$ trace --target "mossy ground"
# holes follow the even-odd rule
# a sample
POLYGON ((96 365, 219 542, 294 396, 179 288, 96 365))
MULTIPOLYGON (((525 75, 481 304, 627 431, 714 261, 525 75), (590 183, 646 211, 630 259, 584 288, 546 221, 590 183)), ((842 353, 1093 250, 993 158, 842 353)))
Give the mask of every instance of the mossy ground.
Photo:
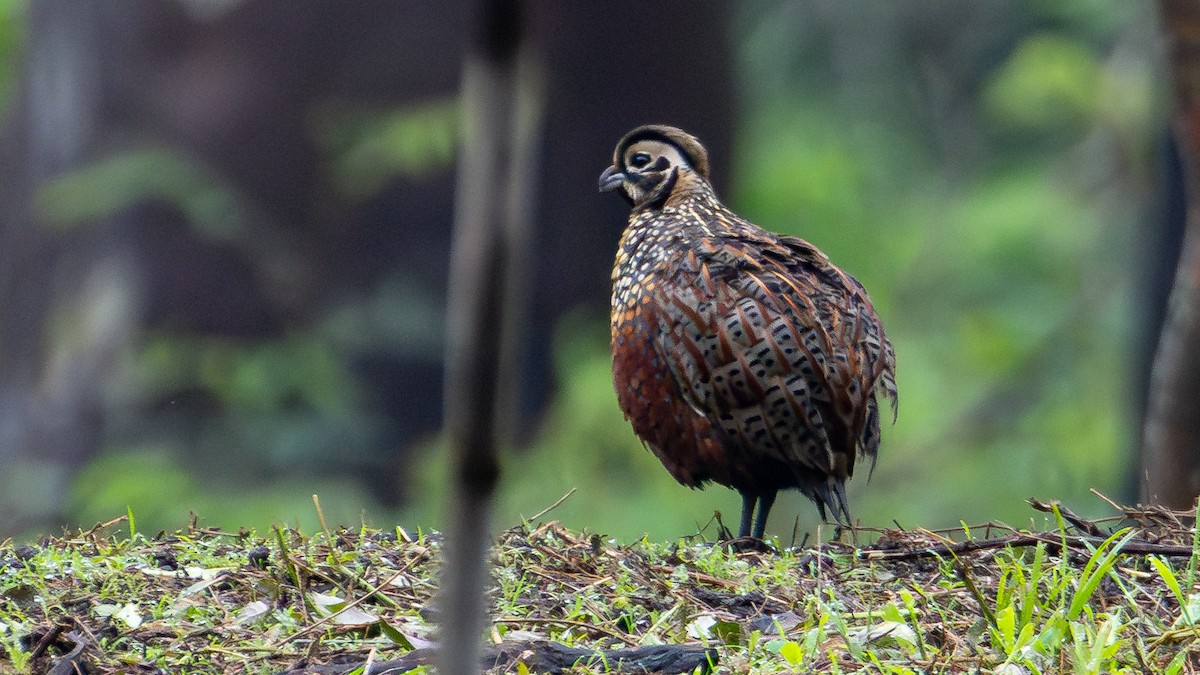
MULTIPOLYGON (((624 544, 548 524, 516 526, 502 533, 495 549, 491 600, 493 641, 545 639, 592 649, 695 642, 717 648, 717 672, 977 672, 1024 673, 1195 672, 1200 666, 1200 601, 1191 513, 1126 509, 1106 522, 1082 521, 1050 504, 1058 529, 1038 534, 993 525, 951 533, 919 531, 858 532, 871 545, 835 542, 778 551, 740 551, 696 537, 667 542, 638 541, 624 544)), ((46 672, 72 651, 89 673, 280 673, 308 664, 342 663, 352 673, 365 662, 393 659, 432 641, 439 535, 343 528, 307 536, 285 528, 266 533, 216 531, 192 526, 173 533, 142 534, 125 517, 87 531, 43 539, 33 546, 0 545, 0 672, 46 672)))

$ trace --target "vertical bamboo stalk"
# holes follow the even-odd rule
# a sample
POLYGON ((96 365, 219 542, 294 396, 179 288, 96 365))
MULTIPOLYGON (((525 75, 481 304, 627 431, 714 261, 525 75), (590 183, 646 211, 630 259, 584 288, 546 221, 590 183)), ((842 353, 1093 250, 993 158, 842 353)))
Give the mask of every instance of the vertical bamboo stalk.
POLYGON ((483 0, 477 6, 476 27, 464 65, 461 87, 463 138, 458 177, 449 298, 445 424, 451 457, 447 534, 440 601, 442 617, 439 671, 445 674, 478 672, 484 622, 488 548, 492 539, 491 513, 494 493, 500 476, 498 430, 508 426, 501 418, 512 409, 502 402, 515 397, 517 331, 524 287, 518 264, 525 260, 533 201, 533 159, 540 103, 532 53, 524 39, 519 0, 483 0))

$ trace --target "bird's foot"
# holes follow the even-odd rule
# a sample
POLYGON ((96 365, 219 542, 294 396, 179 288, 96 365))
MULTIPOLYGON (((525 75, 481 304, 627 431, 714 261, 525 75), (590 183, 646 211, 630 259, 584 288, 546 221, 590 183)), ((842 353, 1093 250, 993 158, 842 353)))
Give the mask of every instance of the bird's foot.
POLYGON ((741 537, 722 540, 719 544, 733 551, 740 553, 752 552, 767 553, 774 553, 778 551, 770 544, 762 539, 750 536, 745 536, 741 537))

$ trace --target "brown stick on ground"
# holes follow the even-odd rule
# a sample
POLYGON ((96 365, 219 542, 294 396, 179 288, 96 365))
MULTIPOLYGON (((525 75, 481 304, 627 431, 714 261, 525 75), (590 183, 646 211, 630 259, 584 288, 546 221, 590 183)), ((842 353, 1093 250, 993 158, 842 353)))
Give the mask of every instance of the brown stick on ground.
MULTIPOLYGON (((698 672, 709 673, 717 663, 717 649, 694 644, 676 645, 664 645, 618 650, 591 650, 568 647, 561 644, 547 641, 503 642, 485 647, 477 669, 510 671, 519 663, 524 664, 531 672, 556 674, 576 666, 594 667, 605 663, 608 672, 647 673, 669 674, 698 672)), ((417 649, 393 661, 376 661, 371 664, 370 675, 399 674, 434 662, 434 649, 417 649)), ((279 675, 344 675, 364 666, 364 661, 343 664, 299 666, 284 672, 279 675)))
MULTIPOLYGON (((859 552, 859 556, 867 560, 907 560, 928 557, 950 557, 985 550, 991 550, 1008 547, 1025 547, 1043 544, 1050 550, 1060 550, 1065 542, 1067 548, 1088 554, 1105 541, 1105 537, 1079 536, 1063 536, 1053 533, 1040 534, 1021 534, 986 540, 972 540, 954 544, 941 544, 925 547, 895 550, 879 550, 865 549, 859 552)), ((1130 540, 1121 547, 1119 553, 1127 555, 1157 555, 1171 557, 1191 557, 1193 550, 1191 546, 1160 544, 1139 540, 1130 540)))
POLYGON ((1105 533, 1098 525, 1079 516, 1064 505, 1056 501, 1043 502, 1032 497, 1026 501, 1035 510, 1051 514, 1056 508, 1064 520, 1089 535, 1097 537, 1107 537, 1105 533))

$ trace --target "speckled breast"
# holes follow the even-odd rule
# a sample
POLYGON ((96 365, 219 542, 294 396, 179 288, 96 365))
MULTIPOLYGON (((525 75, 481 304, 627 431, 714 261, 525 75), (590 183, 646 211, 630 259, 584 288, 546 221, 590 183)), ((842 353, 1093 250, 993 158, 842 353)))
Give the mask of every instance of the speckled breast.
POLYGON ((620 407, 636 433, 678 481, 688 486, 698 486, 708 480, 729 483, 723 467, 723 449, 717 432, 706 418, 693 411, 681 396, 678 385, 664 361, 657 339, 660 331, 662 284, 679 283, 679 266, 686 253, 675 236, 641 224, 635 219, 622 237, 613 273, 612 324, 613 379, 620 407))

